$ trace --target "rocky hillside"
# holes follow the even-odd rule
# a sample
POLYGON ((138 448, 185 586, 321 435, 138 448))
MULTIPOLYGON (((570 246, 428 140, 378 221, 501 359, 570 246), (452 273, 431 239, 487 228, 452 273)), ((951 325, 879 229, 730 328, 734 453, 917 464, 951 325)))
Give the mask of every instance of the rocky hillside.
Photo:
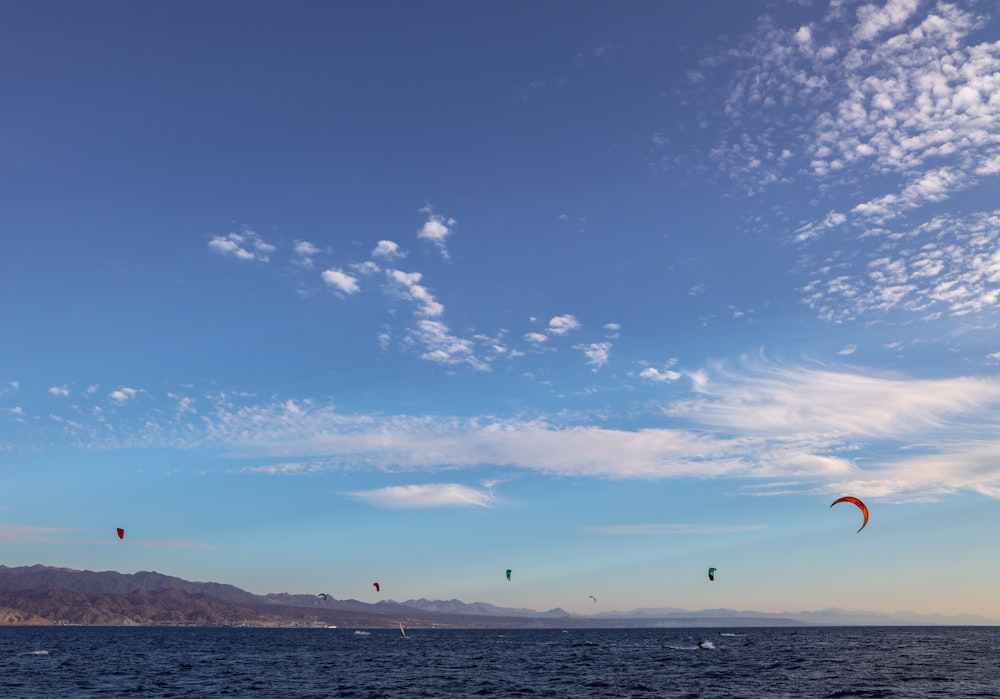
POLYGON ((486 618, 471 608, 453 607, 448 610, 421 609, 390 601, 369 604, 353 600, 323 599, 317 596, 281 594, 257 595, 230 585, 189 581, 153 572, 124 574, 112 571, 96 572, 44 566, 10 567, 0 565, 0 624, 12 625, 51 624, 95 625, 176 625, 325 626, 379 628, 394 628, 401 622, 410 627, 445 627, 470 628, 538 625, 545 622, 513 615, 510 619, 498 614, 486 618))

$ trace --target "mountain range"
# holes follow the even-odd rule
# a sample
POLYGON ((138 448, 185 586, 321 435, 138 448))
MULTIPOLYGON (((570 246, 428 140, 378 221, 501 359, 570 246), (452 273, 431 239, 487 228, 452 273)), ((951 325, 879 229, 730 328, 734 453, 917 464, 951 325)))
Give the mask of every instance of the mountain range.
POLYGON ((277 593, 258 595, 231 585, 213 582, 193 582, 154 572, 121 573, 85 571, 39 565, 20 567, 0 566, 0 625, 167 625, 232 626, 326 626, 391 629, 402 623, 411 628, 622 627, 722 627, 824 625, 1000 625, 998 621, 975 615, 950 616, 918 614, 911 612, 882 613, 836 609, 778 614, 722 609, 691 611, 673 608, 639 609, 576 616, 558 608, 546 611, 498 607, 482 602, 466 603, 456 599, 446 601, 421 599, 367 603, 356 600, 339 600, 327 595, 277 593))

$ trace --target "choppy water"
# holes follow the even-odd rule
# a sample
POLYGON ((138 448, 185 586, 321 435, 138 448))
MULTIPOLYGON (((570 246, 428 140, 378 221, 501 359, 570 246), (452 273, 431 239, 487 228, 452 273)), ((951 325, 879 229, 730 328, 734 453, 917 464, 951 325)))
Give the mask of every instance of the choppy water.
POLYGON ((410 630, 406 639, 396 630, 373 630, 368 636, 343 629, 239 629, 0 627, 0 697, 38 699, 46 697, 272 697, 295 699, 334 697, 672 697, 684 698, 791 697, 827 698, 866 697, 1000 697, 1000 627, 953 627, 710 629, 548 630, 410 630), (698 649, 699 639, 707 640, 712 648, 698 649))

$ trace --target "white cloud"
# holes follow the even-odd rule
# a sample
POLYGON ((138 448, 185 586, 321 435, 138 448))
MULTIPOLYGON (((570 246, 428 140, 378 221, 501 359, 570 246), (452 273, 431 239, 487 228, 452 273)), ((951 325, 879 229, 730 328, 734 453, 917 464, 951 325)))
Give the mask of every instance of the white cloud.
POLYGON ((1000 154, 986 159, 981 163, 980 163, 975 172, 977 175, 995 175, 1000 174, 1000 154))
POLYGON ((683 375, 678 372, 666 368, 660 370, 653 367, 648 367, 639 372, 640 377, 651 381, 658 382, 676 381, 683 375))
POLYGON ((420 213, 425 213, 428 217, 418 234, 418 238, 425 240, 436 246, 446 260, 449 256, 446 245, 446 240, 453 232, 453 228, 457 223, 455 219, 436 214, 430 205, 420 209, 420 213))
POLYGON ((378 257, 390 260, 405 257, 405 253, 401 251, 398 244, 389 240, 379 240, 372 252, 372 257, 378 257))
POLYGON ((315 465, 306 464, 299 462, 283 462, 281 463, 252 467, 241 469, 245 472, 252 473, 260 473, 272 475, 297 475, 317 472, 323 470, 315 465))
POLYGON ((906 20, 912 16, 919 4, 920 0, 889 0, 882 7, 872 4, 862 6, 856 11, 859 23, 855 31, 855 37, 860 41, 869 41, 874 39, 880 34, 887 30, 900 28, 906 20))
POLYGON ((843 236, 854 235, 857 229, 909 217, 916 220, 927 206, 947 200, 963 190, 979 186, 985 193, 997 188, 985 180, 1000 175, 1000 98, 1000 41, 976 42, 986 21, 971 4, 890 0, 862 5, 853 13, 834 3, 825 16, 808 25, 780 26, 771 15, 762 18, 756 31, 743 37, 723 62, 717 55, 703 64, 706 71, 734 67, 736 79, 727 98, 719 140, 711 155, 723 171, 749 195, 801 179, 816 190, 818 202, 840 196, 842 213, 801 223, 792 236, 805 245, 836 227, 843 236))
POLYGON ((496 502, 492 493, 479 490, 460 484, 444 483, 436 484, 393 486, 374 490, 353 492, 348 495, 377 506, 390 508, 464 507, 478 507, 489 508, 496 502))
POLYGON ((440 317, 444 311, 443 305, 437 301, 427 288, 419 283, 422 279, 422 275, 417 272, 404 272, 394 269, 386 270, 388 277, 399 295, 416 303, 418 307, 418 314, 433 318, 440 317))
POLYGON ((1000 382, 969 378, 922 380, 902 376, 858 373, 843 369, 778 365, 748 362, 742 372, 737 374, 718 369, 710 386, 706 384, 698 398, 677 403, 669 410, 673 416, 690 418, 701 425, 736 430, 742 433, 777 437, 796 434, 837 435, 882 438, 910 438, 952 424, 957 415, 971 417, 977 410, 1000 405, 1000 382))
POLYGON ((231 256, 244 260, 253 260, 261 262, 268 262, 270 254, 277 250, 275 246, 268 243, 260 236, 252 230, 246 229, 238 233, 234 232, 224 235, 212 237, 208 244, 211 249, 219 254, 231 256))
POLYGON ((447 365, 457 365, 464 364, 480 371, 489 371, 490 363, 476 355, 475 345, 472 341, 453 335, 445 324, 439 321, 422 319, 418 321, 408 335, 408 339, 421 347, 421 358, 436 363, 447 365))
POLYGON ((523 336, 525 340, 534 344, 541 344, 547 342, 550 337, 542 333, 534 332, 529 332, 523 336))
POLYGON ((554 335, 564 335, 574 330, 578 329, 582 326, 573 315, 568 314, 552 317, 548 324, 548 332, 554 335))
POLYGON ((145 391, 142 389, 138 389, 127 387, 122 387, 112 392, 109 396, 110 400, 119 405, 123 405, 145 391))
POLYGON ((310 242, 302 240, 296 240, 294 244, 293 249, 296 255, 296 263, 305 267, 312 267, 314 263, 312 258, 323 251, 310 242))
POLYGON ((314 256, 320 253, 321 249, 308 241, 300 240, 296 240, 294 244, 294 250, 296 254, 309 257, 314 256))
POLYGON ((822 319, 847 320, 862 316, 899 311, 918 314, 923 318, 933 319, 944 313, 954 316, 962 316, 997 307, 1000 297, 1000 210, 962 217, 939 216, 913 228, 890 235, 885 232, 871 234, 871 248, 859 245, 855 258, 842 263, 837 276, 816 276, 803 289, 805 303, 816 310, 822 319), (858 262, 867 265, 862 269, 853 269, 858 262))
MULTIPOLYGON (((565 477, 655 480, 731 477, 759 486, 752 494, 853 492, 863 497, 939 497, 949 492, 972 491, 1000 499, 1000 379, 965 377, 923 378, 861 370, 846 366, 774 364, 758 358, 736 366, 716 365, 688 373, 693 391, 681 394, 679 386, 661 406, 662 424, 636 429, 606 427, 562 412, 547 419, 345 413, 333 406, 286 398, 258 404, 253 397, 227 394, 204 398, 210 403, 193 421, 188 414, 149 407, 149 419, 111 426, 104 416, 83 415, 74 425, 59 417, 62 433, 43 433, 47 445, 58 443, 53 434, 76 441, 85 435, 102 448, 163 447, 203 447, 278 464, 257 469, 275 473, 299 473, 344 468, 399 472, 489 468, 495 472, 518 471, 565 477)), ((489 368, 488 362, 475 354, 475 346, 452 336, 445 325, 424 319, 417 326, 427 337, 409 339, 434 362, 489 368)), ((120 389, 123 396, 139 393, 120 389)))
POLYGON ((586 358, 588 365, 595 371, 606 365, 610 357, 611 342, 597 342, 593 343, 576 345, 575 348, 583 352, 586 358))
POLYGON ((350 295, 358 292, 360 288, 357 278, 354 277, 337 268, 332 268, 324 271, 321 276, 325 283, 335 288, 342 293, 350 295))
POLYGON ((965 176, 948 166, 922 174, 918 179, 911 180, 899 194, 887 194, 855 206, 852 212, 880 223, 896 218, 906 211, 921 206, 926 203, 939 201, 947 197, 951 191, 959 188, 959 184, 965 180, 965 176))
POLYGON ((188 414, 196 414, 195 399, 184 395, 168 392, 167 396, 177 402, 177 411, 179 415, 188 414))
POLYGON ((49 393, 55 396, 60 396, 64 397, 69 395, 69 390, 67 386, 63 385, 64 386, 53 386, 48 389, 49 393))

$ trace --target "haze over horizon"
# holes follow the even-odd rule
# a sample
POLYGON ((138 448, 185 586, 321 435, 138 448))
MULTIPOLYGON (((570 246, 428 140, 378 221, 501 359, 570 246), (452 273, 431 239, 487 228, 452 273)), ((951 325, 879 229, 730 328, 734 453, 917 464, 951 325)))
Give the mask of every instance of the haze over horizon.
POLYGON ((235 585, 252 592, 327 593, 341 599, 445 599, 582 613, 643 607, 724 608, 777 612, 830 608, 999 617, 997 535, 1000 526, 1000 6, 984 0, 669 2, 555 2, 152 3, 41 1, 0 6, 0 83, 6 96, 0 219, 7 251, 0 259, 3 340, 0 344, 0 563, 163 574, 235 585), (830 504, 843 494, 860 497, 872 513, 863 531, 857 507, 830 504))

